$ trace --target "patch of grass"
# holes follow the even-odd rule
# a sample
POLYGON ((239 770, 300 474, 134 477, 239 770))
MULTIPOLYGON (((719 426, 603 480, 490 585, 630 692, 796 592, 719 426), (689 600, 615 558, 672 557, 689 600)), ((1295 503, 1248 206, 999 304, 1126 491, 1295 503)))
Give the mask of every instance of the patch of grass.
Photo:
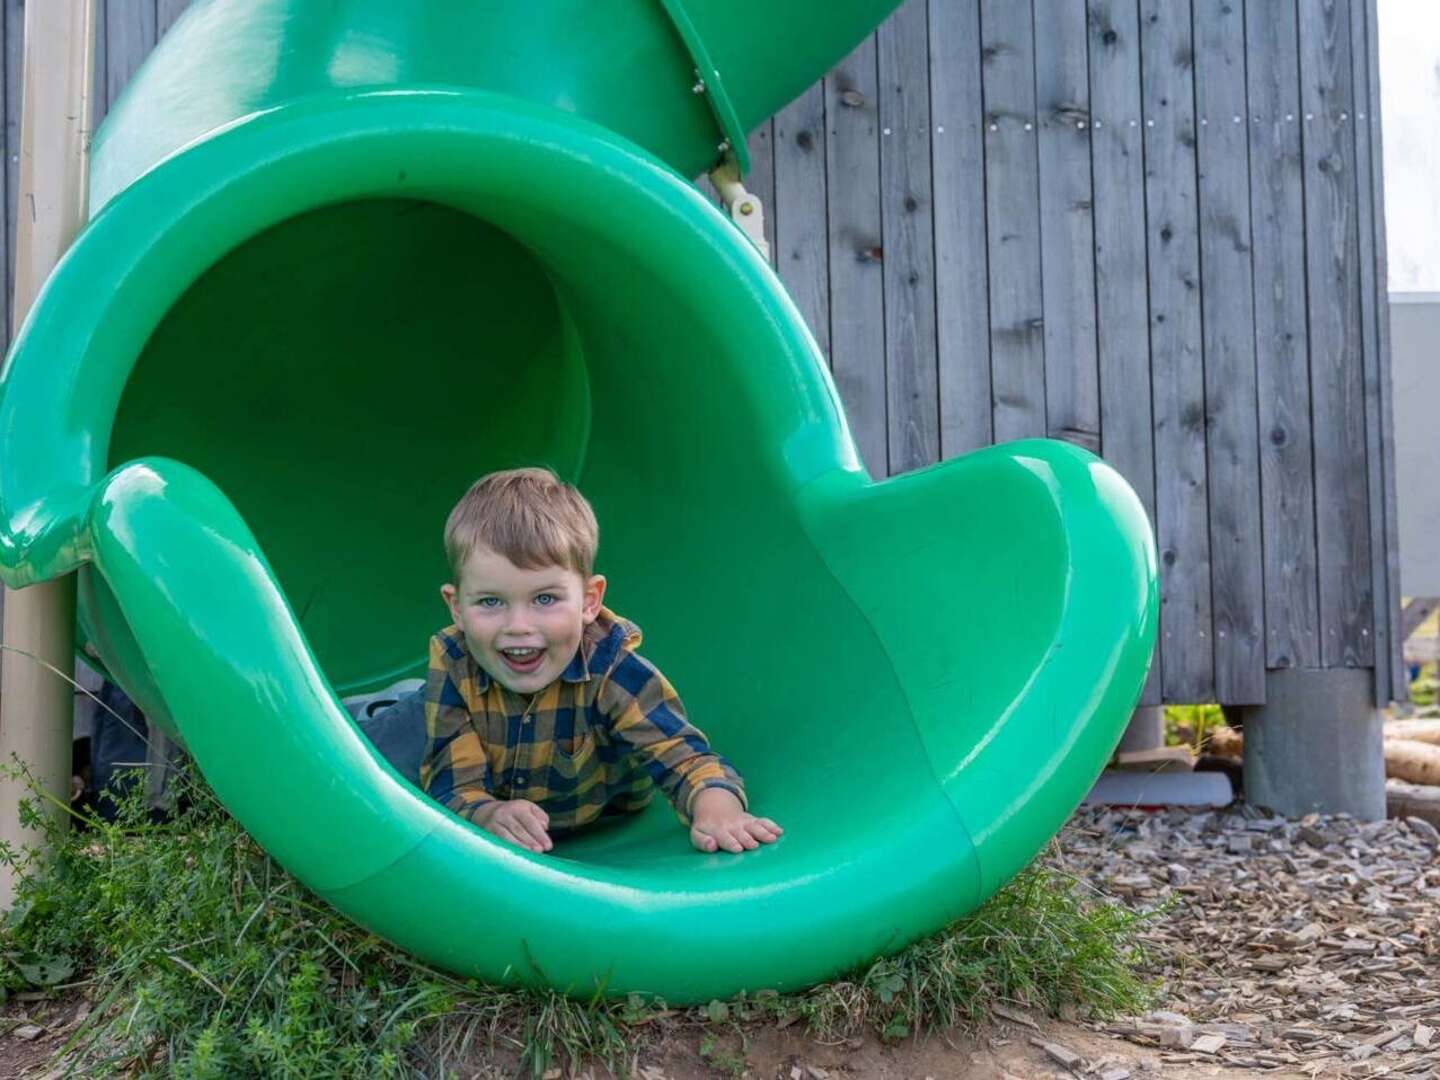
MULTIPOLYGON (((622 1073, 640 1047, 660 1032, 684 1027, 700 1031, 712 1065, 727 1071, 743 1070, 746 1025, 801 1023, 819 1037, 853 1036, 869 1029, 888 1039, 977 1022, 998 999, 1055 1012, 1069 1004, 1101 1016, 1136 1012, 1152 1005, 1155 990, 1138 978, 1137 929, 1148 916, 1093 898, 1081 883, 1036 862, 976 913, 890 957, 800 994, 761 993, 680 1011, 643 999, 576 1001, 557 995, 487 987, 423 965, 338 915, 264 854, 197 778, 181 775, 183 810, 170 822, 151 821, 140 787, 123 800, 115 824, 91 817, 68 832, 26 805, 26 820, 50 830, 50 852, 20 884, 15 906, 0 927, 0 995, 31 988, 82 989, 94 1007, 63 1049, 72 1074, 209 1077, 442 1077, 473 1073, 477 1056, 494 1051, 530 1075, 597 1060, 622 1073)), ((21 863, 25 854, 5 850, 6 862, 21 863)))
POLYGON ((1165 707, 1166 745, 1189 745, 1198 753, 1204 749, 1210 733, 1214 728, 1227 725, 1224 713, 1218 704, 1207 703, 1192 705, 1171 705, 1165 707))

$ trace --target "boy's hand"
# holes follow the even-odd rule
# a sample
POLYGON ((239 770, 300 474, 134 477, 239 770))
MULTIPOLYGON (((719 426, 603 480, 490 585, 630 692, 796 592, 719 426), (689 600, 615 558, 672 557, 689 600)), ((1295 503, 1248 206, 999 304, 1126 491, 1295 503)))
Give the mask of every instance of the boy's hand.
POLYGON ((495 800, 485 805, 473 818, 477 825, 502 839, 507 840, 533 852, 543 853, 553 848, 553 842, 547 832, 549 821, 548 816, 540 806, 525 799, 495 800))
POLYGON ((694 847, 703 852, 714 852, 721 849, 734 853, 754 849, 762 843, 774 843, 784 830, 768 818, 755 817, 748 813, 734 794, 724 788, 712 787, 703 789, 695 798, 691 807, 692 825, 690 836, 694 847))

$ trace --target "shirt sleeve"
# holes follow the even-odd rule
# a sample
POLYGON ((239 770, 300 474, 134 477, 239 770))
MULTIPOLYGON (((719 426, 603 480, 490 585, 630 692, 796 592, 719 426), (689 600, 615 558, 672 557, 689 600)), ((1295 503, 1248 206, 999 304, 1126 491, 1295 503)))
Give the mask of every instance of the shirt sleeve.
POLYGON ((436 635, 431 642, 425 697, 427 744, 420 768, 421 787, 433 798, 460 816, 473 821, 476 810, 497 799, 490 792, 490 770, 484 746, 472 722, 442 635, 436 635))
POLYGON ((688 826, 691 822, 691 807, 696 796, 707 787, 716 787, 731 791, 748 810, 748 802, 742 778, 730 763, 711 749, 703 733, 687 721, 684 707, 672 685, 656 667, 640 655, 627 651, 606 676, 596 700, 610 735, 627 748, 636 764, 648 775, 671 802, 680 818, 688 826))

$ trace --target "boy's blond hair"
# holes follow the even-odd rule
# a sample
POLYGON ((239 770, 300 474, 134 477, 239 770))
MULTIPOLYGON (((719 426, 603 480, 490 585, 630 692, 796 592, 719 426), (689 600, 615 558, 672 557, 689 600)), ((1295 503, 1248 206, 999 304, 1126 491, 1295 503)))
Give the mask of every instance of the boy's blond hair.
POLYGON ((579 573, 588 582, 598 546, 598 525, 592 508, 580 492, 547 468, 533 467, 493 472, 476 481, 455 506, 447 519, 444 535, 446 552, 455 582, 459 583, 461 568, 477 545, 501 554, 520 569, 533 570, 558 565, 579 573))

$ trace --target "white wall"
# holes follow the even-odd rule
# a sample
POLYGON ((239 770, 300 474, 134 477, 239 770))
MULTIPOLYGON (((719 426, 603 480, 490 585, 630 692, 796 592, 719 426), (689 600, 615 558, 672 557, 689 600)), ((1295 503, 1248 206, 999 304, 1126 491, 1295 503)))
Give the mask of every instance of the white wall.
POLYGON ((1380 60, 1381 105, 1389 274, 1391 292, 1440 292, 1440 0, 1377 0, 1380 60))

